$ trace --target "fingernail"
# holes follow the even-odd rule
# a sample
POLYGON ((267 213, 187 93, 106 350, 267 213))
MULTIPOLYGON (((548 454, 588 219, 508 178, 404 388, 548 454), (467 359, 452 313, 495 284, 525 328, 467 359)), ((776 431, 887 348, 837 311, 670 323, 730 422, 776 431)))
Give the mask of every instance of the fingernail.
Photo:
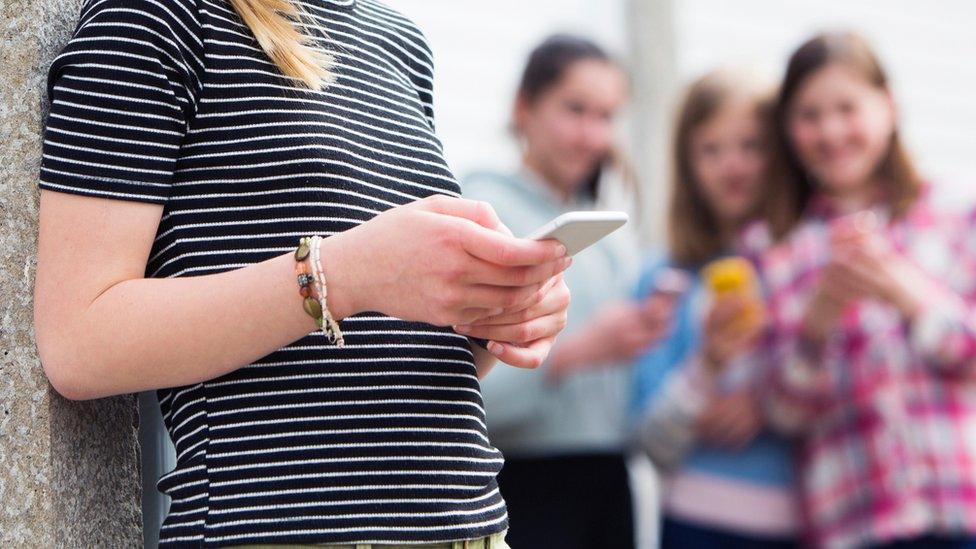
POLYGON ((566 269, 571 265, 573 261, 573 257, 564 257, 561 261, 560 266, 562 270, 566 269))
POLYGON ((499 356, 503 353, 504 347, 500 344, 494 341, 488 343, 487 349, 494 355, 499 356))
POLYGON ((566 246, 562 244, 558 244, 556 248, 556 257, 562 257, 567 255, 567 250, 566 246))
POLYGON ((503 308, 496 308, 490 310, 489 313, 490 316, 496 316, 501 314, 506 310, 503 308))

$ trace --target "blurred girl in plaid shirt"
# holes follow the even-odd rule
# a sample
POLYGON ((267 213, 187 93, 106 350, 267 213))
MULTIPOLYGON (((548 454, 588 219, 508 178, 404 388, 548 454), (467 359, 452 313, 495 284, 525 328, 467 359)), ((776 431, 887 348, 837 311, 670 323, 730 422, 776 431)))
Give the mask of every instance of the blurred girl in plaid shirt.
MULTIPOLYGON (((818 35, 801 46, 790 59, 775 114, 781 152, 772 183, 798 189, 793 208, 779 208, 798 217, 793 232, 776 246, 756 253, 767 291, 771 331, 762 351, 771 366, 765 398, 770 419, 780 428, 800 436, 799 481, 810 539, 816 547, 976 548, 976 286, 976 240, 971 217, 935 207, 902 144, 898 131, 896 107, 884 72, 871 48, 855 34, 818 35)), ((765 240, 758 225, 746 239, 765 240)))

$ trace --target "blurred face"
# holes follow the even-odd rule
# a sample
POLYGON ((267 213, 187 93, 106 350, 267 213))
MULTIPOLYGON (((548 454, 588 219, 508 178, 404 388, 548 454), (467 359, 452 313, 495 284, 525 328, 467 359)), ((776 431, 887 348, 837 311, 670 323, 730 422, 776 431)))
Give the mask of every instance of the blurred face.
POLYGON ((625 76, 619 68, 608 62, 596 60, 582 60, 569 67, 560 81, 531 102, 520 100, 516 106, 516 121, 526 145, 524 161, 552 186, 567 194, 575 191, 596 168, 612 149, 614 118, 626 100, 627 88, 625 76))
POLYGON ((874 174, 888 150, 895 127, 896 116, 892 99, 886 90, 878 88, 845 66, 831 63, 811 75, 800 86, 787 113, 787 133, 800 162, 808 173, 828 192, 841 194, 866 190, 873 182, 874 174))
POLYGON ((761 189, 766 163, 763 129, 754 103, 745 99, 731 101, 720 109, 715 115, 692 131, 690 147, 691 167, 705 201, 722 223, 728 225, 740 223, 751 214, 757 203, 761 189))

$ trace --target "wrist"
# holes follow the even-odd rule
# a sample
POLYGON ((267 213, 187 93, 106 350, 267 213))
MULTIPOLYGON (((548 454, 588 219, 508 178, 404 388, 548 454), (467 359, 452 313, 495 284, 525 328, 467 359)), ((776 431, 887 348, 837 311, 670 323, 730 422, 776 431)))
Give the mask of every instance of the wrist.
POLYGON ((551 351, 547 365, 546 372, 546 376, 550 382, 557 382, 578 369, 578 366, 588 360, 587 351, 587 347, 582 340, 585 336, 583 332, 565 339, 559 344, 555 345, 551 351))
POLYGON ((483 379, 497 363, 498 359, 487 350, 469 338, 469 344, 471 348, 474 359, 478 379, 483 379))
POLYGON ((912 321, 921 314, 927 304, 921 296, 925 296, 927 300, 939 294, 938 289, 929 278, 909 261, 903 257, 895 255, 890 259, 891 264, 887 265, 888 277, 884 299, 900 311, 907 320, 912 321))
POLYGON ((322 239, 320 246, 320 252, 322 267, 325 272, 327 300, 327 304, 332 315, 337 321, 363 311, 357 293, 359 286, 355 282, 355 277, 350 271, 349 266, 355 264, 346 259, 344 241, 341 234, 322 239))
POLYGON ((575 332, 574 336, 569 341, 570 345, 568 350, 569 360, 567 362, 571 367, 571 369, 577 369, 582 366, 599 364, 609 360, 606 351, 605 340, 598 330, 584 328, 575 332))
POLYGON ((717 371, 708 364, 708 359, 701 355, 697 360, 693 360, 685 372, 685 382, 694 393, 688 393, 705 397, 712 394, 716 391, 718 380, 717 371))
POLYGON ((924 310, 925 306, 921 299, 918 298, 910 292, 898 292, 891 301, 907 320, 913 321, 919 317, 924 310))
POLYGON ((725 362, 716 350, 707 345, 702 354, 700 366, 703 373, 709 376, 713 376, 722 370, 725 362))
POLYGON ((940 293, 927 280, 917 275, 912 277, 906 271, 905 275, 913 282, 914 291, 897 279, 893 280, 886 297, 888 302, 901 312, 904 317, 910 321, 918 317, 925 308, 926 303, 921 296, 926 296, 926 299, 932 299, 940 293))
POLYGON ((571 364, 573 357, 571 341, 567 341, 563 345, 559 345, 553 348, 550 354, 548 363, 545 372, 545 376, 548 381, 552 383, 557 383, 564 377, 566 372, 572 367, 571 364))

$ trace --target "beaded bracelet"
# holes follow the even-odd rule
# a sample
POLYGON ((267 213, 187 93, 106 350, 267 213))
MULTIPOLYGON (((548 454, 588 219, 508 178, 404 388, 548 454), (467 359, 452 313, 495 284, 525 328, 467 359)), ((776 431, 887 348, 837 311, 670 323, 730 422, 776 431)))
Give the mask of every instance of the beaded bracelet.
POLYGON ((326 299, 326 288, 324 272, 321 266, 319 255, 319 245, 322 239, 318 235, 311 237, 304 237, 300 239, 299 244, 295 252, 297 281, 299 286, 299 292, 303 299, 303 308, 306 313, 315 320, 316 324, 328 338, 332 342, 336 343, 338 347, 344 347, 344 340, 338 325, 327 306, 326 299), (311 292, 314 287, 316 296, 311 292))
POLYGON ((321 306, 323 313, 323 324, 325 328, 325 332, 329 339, 339 347, 344 347, 344 339, 338 324, 332 315, 327 305, 327 289, 325 271, 321 264, 320 247, 321 241, 323 240, 321 236, 316 235, 312 237, 311 256, 310 260, 311 262, 316 289, 318 293, 321 306))

